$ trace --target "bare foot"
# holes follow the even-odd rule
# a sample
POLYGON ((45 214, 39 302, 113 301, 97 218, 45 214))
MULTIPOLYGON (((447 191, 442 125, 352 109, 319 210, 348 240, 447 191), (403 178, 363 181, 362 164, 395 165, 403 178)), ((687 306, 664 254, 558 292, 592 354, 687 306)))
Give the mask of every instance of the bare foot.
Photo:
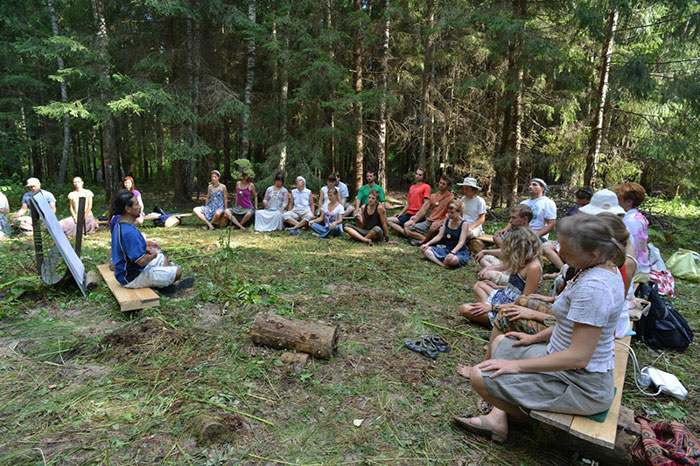
POLYGON ((371 247, 372 245, 373 247, 373 242, 370 238, 366 244, 371 247))
POLYGON ((470 366, 460 365, 458 365, 456 370, 458 374, 468 380, 470 380, 471 368, 470 366))

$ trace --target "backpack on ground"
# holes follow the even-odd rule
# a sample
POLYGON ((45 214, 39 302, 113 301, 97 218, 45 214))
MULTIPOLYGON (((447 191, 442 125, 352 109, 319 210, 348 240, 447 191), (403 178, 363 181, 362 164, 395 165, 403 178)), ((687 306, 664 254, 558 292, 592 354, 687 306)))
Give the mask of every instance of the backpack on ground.
POLYGON ((684 318, 675 310, 673 306, 658 293, 658 285, 653 282, 646 284, 640 284, 635 293, 636 296, 650 302, 650 308, 648 314, 641 317, 637 327, 637 337, 650 347, 659 350, 665 350, 669 349, 681 352, 685 351, 693 339, 693 332, 684 318))

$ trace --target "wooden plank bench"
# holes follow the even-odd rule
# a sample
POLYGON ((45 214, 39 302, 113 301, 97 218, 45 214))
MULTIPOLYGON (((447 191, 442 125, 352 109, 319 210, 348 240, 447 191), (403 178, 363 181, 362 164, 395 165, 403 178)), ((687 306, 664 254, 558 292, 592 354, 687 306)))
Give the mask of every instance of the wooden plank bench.
POLYGON ((493 236, 494 235, 484 234, 483 234, 478 236, 477 235, 476 239, 481 241, 485 243, 494 244, 495 244, 495 242, 493 236))
POLYGON ((110 290, 118 302, 122 312, 158 306, 160 305, 160 297, 150 288, 144 288, 132 289, 123 287, 116 279, 112 270, 111 271, 108 264, 98 265, 98 270, 107 284, 110 290))
POLYGON ((610 449, 614 449, 618 426, 618 419, 620 411, 622 394, 628 356, 627 348, 617 343, 619 341, 627 345, 631 342, 631 335, 620 340, 616 340, 615 355, 614 383, 617 390, 612 404, 604 422, 597 422, 584 416, 538 411, 531 411, 530 416, 539 421, 559 428, 579 438, 610 449))

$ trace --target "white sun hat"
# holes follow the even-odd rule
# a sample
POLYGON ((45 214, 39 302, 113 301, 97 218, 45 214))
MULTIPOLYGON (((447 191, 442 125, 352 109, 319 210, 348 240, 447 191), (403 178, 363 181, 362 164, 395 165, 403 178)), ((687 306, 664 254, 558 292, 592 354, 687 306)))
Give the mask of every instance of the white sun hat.
POLYGON ((595 215, 604 212, 609 212, 618 215, 624 215, 625 211, 619 204, 618 198, 616 194, 610 190, 604 189, 596 192, 592 197, 589 204, 580 208, 579 211, 588 214, 595 215))
POLYGON ((462 183, 457 183, 458 186, 467 186, 475 188, 479 190, 483 189, 477 184, 477 180, 474 178, 469 177, 465 177, 462 183))

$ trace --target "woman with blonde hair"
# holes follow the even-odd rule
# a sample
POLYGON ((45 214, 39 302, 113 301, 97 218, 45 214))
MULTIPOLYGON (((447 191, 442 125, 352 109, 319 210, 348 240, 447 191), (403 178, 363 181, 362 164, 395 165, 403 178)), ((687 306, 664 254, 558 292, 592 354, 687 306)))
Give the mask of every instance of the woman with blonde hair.
POLYGON ((484 325, 492 326, 500 305, 514 302, 520 296, 524 294, 531 294, 536 291, 542 276, 541 249, 541 241, 535 232, 525 227, 517 227, 505 238, 501 250, 501 264, 497 270, 510 274, 508 284, 504 286, 497 285, 489 280, 479 280, 473 288, 479 302, 475 303, 463 304, 460 308, 460 314, 472 321, 484 325))

